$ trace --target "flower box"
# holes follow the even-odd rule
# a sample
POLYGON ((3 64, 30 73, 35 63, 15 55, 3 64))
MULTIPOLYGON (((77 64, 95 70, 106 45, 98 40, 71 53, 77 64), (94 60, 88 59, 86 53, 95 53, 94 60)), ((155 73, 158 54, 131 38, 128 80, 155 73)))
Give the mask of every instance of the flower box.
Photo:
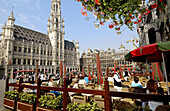
POLYGON ((39 106, 37 106, 36 109, 36 111, 62 111, 60 110, 56 110, 52 109, 39 106))
POLYGON ((16 110, 16 100, 9 99, 4 97, 4 107, 8 108, 12 110, 16 110))
POLYGON ((34 111, 34 105, 32 104, 27 103, 23 102, 17 101, 17 111, 34 111))

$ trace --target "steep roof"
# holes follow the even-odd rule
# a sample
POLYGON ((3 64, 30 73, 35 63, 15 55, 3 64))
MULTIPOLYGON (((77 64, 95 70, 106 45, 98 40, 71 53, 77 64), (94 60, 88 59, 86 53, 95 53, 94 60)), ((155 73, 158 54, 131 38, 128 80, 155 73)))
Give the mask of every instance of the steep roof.
POLYGON ((67 40, 64 40, 64 47, 66 50, 68 46, 68 50, 70 47, 72 51, 74 49, 72 48, 76 48, 75 47, 74 43, 67 40))
POLYGON ((33 30, 29 29, 16 25, 14 25, 14 35, 15 39, 22 39, 30 41, 34 41, 34 42, 47 44, 51 45, 51 43, 48 35, 46 34, 41 33, 33 30))

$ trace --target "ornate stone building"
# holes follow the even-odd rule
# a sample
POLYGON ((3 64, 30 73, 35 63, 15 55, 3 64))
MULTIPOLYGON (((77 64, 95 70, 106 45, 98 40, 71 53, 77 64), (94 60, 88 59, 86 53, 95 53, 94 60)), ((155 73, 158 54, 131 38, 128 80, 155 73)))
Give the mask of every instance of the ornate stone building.
POLYGON ((59 71, 59 67, 60 61, 63 61, 67 68, 67 72, 69 72, 73 70, 79 70, 80 65, 79 58, 80 53, 79 52, 79 44, 78 40, 75 42, 71 42, 67 40, 64 40, 65 31, 64 30, 65 26, 64 23, 64 19, 61 20, 61 1, 59 0, 51 0, 51 15, 49 19, 48 17, 47 34, 45 34, 29 29, 19 26, 14 24, 15 20, 13 13, 13 10, 7 21, 2 28, 2 33, 0 34, 1 38, 0 45, 0 65, 1 69, 4 69, 4 73, 7 74, 7 73, 12 75, 14 73, 19 70, 35 70, 35 65, 37 61, 39 66, 39 71, 43 73, 45 72, 55 74, 59 71))
POLYGON ((88 70, 88 64, 90 64, 90 68, 92 69, 93 67, 96 72, 96 54, 99 53, 101 66, 102 72, 105 73, 108 65, 111 70, 115 69, 114 68, 114 63, 116 59, 118 65, 119 67, 121 63, 122 68, 124 68, 125 63, 127 68, 133 67, 134 64, 131 62, 125 61, 125 58, 124 57, 129 51, 125 49, 125 47, 121 44, 119 48, 119 51, 116 52, 113 48, 112 51, 109 47, 108 50, 104 51, 105 50, 100 50, 94 49, 94 51, 93 51, 90 49, 88 49, 87 53, 83 52, 80 59, 80 66, 81 68, 84 67, 84 71, 87 72, 88 70))
MULTIPOLYGON (((138 29, 137 29, 140 39, 139 46, 142 46, 155 43, 157 42, 161 42, 168 41, 170 40, 170 25, 169 21, 170 19, 168 15, 170 15, 169 13, 170 12, 166 10, 169 9, 170 5, 168 3, 165 7, 165 12, 160 11, 159 8, 156 8, 152 9, 151 6, 152 5, 156 3, 157 3, 159 6, 161 2, 158 0, 149 0, 149 1, 146 6, 145 4, 145 0, 141 0, 143 1, 142 7, 150 10, 151 12, 147 15, 143 15, 142 18, 142 22, 138 25, 138 29)), ((166 1, 169 2, 169 0, 166 1)))

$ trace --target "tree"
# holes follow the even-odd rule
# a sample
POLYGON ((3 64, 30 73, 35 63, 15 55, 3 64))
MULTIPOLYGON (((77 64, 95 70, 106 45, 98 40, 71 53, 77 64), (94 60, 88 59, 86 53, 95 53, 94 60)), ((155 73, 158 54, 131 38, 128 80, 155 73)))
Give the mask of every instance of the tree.
POLYGON ((86 16, 85 20, 89 20, 90 17, 86 17, 88 16, 87 11, 91 12, 96 18, 96 21, 98 21, 100 25, 104 25, 105 22, 111 21, 109 25, 110 30, 111 29, 113 28, 117 31, 120 31, 120 28, 124 25, 126 25, 130 30, 134 30, 134 24, 136 24, 141 23, 142 19, 142 16, 144 16, 150 13, 152 9, 158 8, 161 12, 162 9, 163 11, 166 4, 166 1, 164 0, 159 0, 157 5, 157 3, 152 4, 148 9, 146 9, 143 7, 141 7, 141 0, 74 0, 81 3, 83 7, 83 9, 81 9, 81 12, 83 16, 86 16), (159 4, 161 5, 158 5, 159 4))

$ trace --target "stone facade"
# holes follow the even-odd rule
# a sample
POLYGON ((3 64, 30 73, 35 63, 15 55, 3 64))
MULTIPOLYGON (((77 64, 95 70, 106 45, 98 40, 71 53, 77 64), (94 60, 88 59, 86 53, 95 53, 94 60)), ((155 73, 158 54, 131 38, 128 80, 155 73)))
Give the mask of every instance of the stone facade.
POLYGON ((0 45, 0 65, 1 69, 5 69, 5 74, 9 74, 11 75, 15 72, 19 70, 35 70, 35 66, 38 61, 38 63, 40 72, 45 73, 45 72, 55 74, 59 72, 59 65, 61 60, 66 66, 67 73, 73 70, 80 70, 79 54, 79 44, 78 40, 75 42, 71 42, 67 40, 64 40, 65 31, 64 30, 65 26, 64 23, 64 19, 61 20, 61 1, 59 0, 52 0, 51 3, 51 16, 48 20, 47 30, 47 34, 40 33, 33 30, 22 27, 14 24, 15 20, 14 16, 13 15, 13 10, 7 21, 2 28, 1 38, 0 45))
POLYGON ((86 54, 85 51, 82 53, 80 61, 80 66, 81 68, 84 67, 84 71, 87 72, 88 70, 88 64, 90 64, 90 69, 94 68, 95 72, 96 70, 96 57, 97 53, 99 53, 101 66, 102 72, 105 73, 106 71, 107 65, 110 69, 114 69, 114 63, 116 59, 118 66, 120 66, 120 63, 123 69, 125 64, 126 64, 126 68, 133 67, 134 64, 131 62, 125 61, 124 55, 125 56, 129 51, 124 49, 126 48, 122 45, 119 47, 119 51, 116 52, 113 48, 112 51, 109 47, 108 50, 104 51, 105 50, 98 50, 96 49, 93 51, 90 49, 89 48, 86 54))

